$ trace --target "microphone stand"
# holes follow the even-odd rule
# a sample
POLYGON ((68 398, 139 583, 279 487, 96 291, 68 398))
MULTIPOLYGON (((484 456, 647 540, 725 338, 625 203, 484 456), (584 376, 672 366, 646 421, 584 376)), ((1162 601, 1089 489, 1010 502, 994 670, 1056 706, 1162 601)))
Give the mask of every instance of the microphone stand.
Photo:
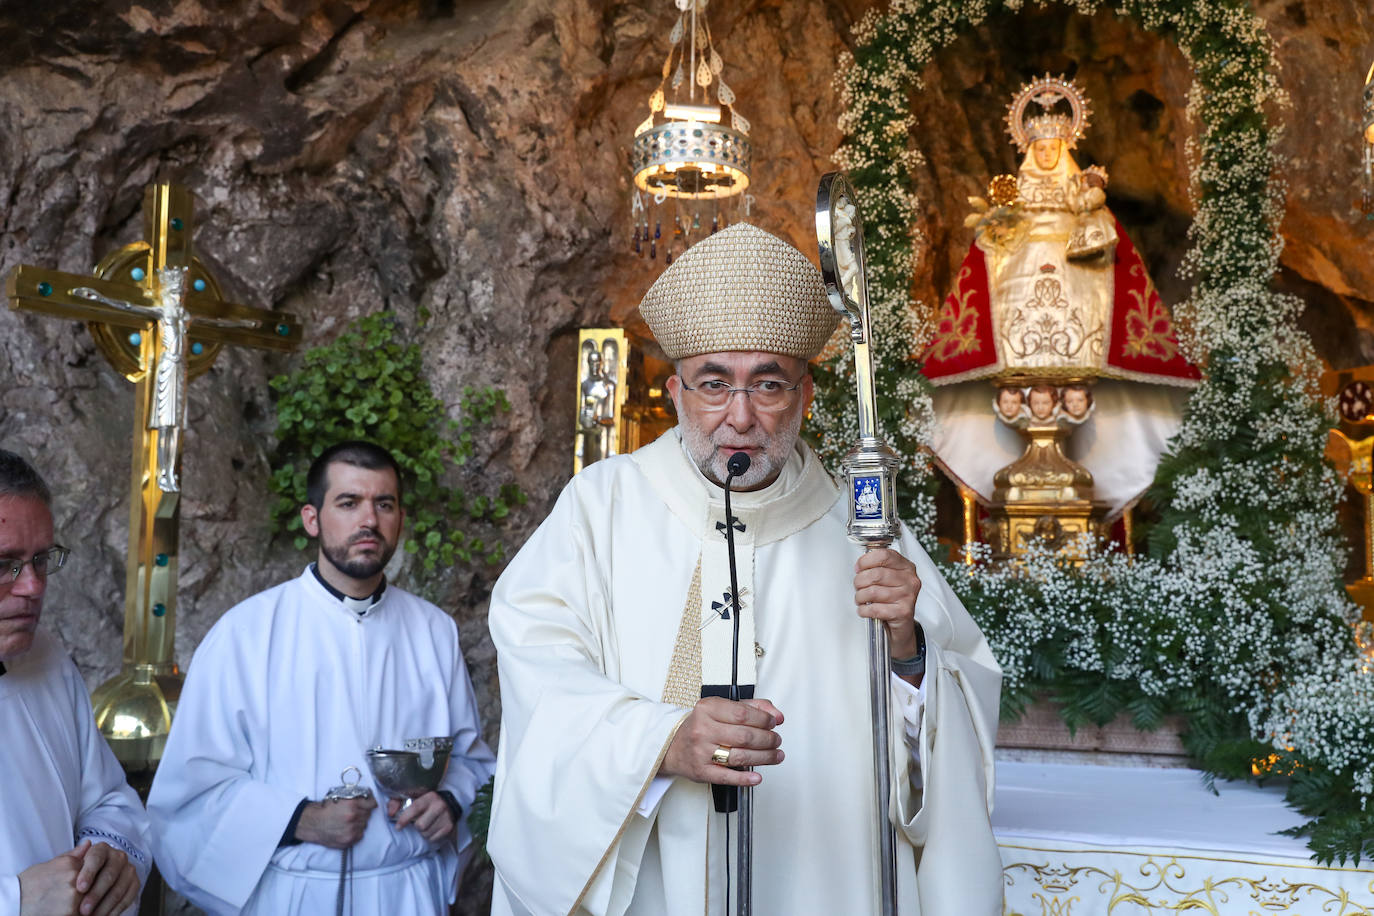
MULTIPOLYGON (((724 487, 726 534, 733 619, 730 700, 737 702, 741 700, 738 676, 740 629, 740 614, 731 505, 731 484, 734 478, 747 472, 751 463, 748 453, 736 451, 727 462, 727 476, 724 487)), ((737 852, 736 861, 736 916, 752 916, 752 786, 739 787, 737 852)), ((726 905, 729 910, 728 891, 726 905)))

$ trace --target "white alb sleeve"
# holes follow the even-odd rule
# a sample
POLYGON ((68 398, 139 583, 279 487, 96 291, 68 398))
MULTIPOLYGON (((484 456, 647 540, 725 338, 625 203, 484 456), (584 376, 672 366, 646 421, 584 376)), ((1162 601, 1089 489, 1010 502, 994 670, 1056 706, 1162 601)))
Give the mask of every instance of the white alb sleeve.
POLYGON ((893 699, 902 715, 904 726, 903 739, 910 753, 914 765, 911 776, 912 786, 919 789, 921 785, 920 754, 920 733, 923 722, 925 702, 925 682, 923 678, 921 686, 916 687, 894 674, 891 679, 893 687, 893 699))

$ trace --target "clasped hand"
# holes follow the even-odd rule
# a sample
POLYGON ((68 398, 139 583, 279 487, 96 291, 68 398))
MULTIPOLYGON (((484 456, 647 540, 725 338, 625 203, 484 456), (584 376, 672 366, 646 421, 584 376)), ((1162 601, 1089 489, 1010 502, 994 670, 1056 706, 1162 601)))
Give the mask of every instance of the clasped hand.
POLYGON ((375 799, 369 795, 361 798, 329 799, 308 803, 303 810, 295 831, 295 837, 302 842, 312 843, 335 849, 345 849, 353 846, 362 838, 372 811, 378 807, 375 799))
POLYGON ((75 848, 51 860, 34 865, 20 873, 20 915, 26 916, 112 916, 129 908, 137 898, 139 887, 137 871, 124 852, 104 843, 93 844, 87 839, 75 848))

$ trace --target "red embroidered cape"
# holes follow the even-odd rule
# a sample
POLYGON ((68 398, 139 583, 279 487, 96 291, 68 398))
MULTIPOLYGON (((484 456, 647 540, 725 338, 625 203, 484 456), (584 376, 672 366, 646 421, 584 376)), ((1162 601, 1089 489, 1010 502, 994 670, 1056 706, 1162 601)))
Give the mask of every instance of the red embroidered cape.
MULTIPOLYGON (((1114 294, 1103 376, 1178 386, 1193 386, 1201 377, 1199 370, 1182 355, 1170 313, 1152 284, 1141 258, 1118 220, 1113 282, 1114 294)), ((984 253, 974 242, 961 265, 955 287, 938 312, 934 337, 922 353, 924 375, 938 385, 994 376, 1004 368, 996 348, 990 304, 989 277, 984 253)))

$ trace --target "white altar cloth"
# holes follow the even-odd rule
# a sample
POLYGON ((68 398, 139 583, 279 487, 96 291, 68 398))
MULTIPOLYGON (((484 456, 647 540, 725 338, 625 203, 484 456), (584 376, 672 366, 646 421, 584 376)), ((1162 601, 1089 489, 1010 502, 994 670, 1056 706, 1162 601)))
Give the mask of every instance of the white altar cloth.
POLYGON ((1007 916, 1155 916, 1193 910, 1221 916, 1285 913, 1302 916, 1374 916, 1374 863, 1326 868, 1313 861, 1303 840, 1275 834, 1305 820, 1285 805, 1281 787, 1217 781, 1217 795, 1207 789, 1199 772, 1185 769, 1081 765, 999 760, 993 825, 1003 856, 1007 916))

